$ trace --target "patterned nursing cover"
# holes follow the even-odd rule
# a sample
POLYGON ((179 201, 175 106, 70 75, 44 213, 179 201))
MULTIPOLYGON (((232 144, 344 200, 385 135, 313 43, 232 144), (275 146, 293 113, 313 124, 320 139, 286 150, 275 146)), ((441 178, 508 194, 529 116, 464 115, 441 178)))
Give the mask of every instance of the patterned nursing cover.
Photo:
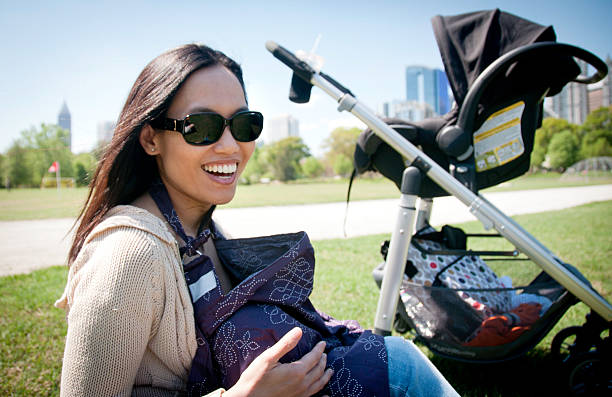
POLYGON ((327 366, 334 370, 334 375, 319 395, 342 396, 388 396, 387 355, 383 337, 361 328, 356 321, 338 321, 315 309, 308 298, 312 291, 314 278, 314 251, 305 232, 241 239, 226 239, 214 230, 204 230, 195 238, 186 235, 173 208, 163 183, 157 181, 150 190, 151 195, 175 232, 185 240, 186 246, 179 249, 183 259, 185 275, 194 307, 198 347, 189 378, 188 391, 190 395, 202 395, 221 387, 228 388, 235 384, 241 374, 256 357, 296 326, 302 328, 303 336, 297 346, 280 360, 285 363, 295 361, 311 350, 318 341, 326 340, 327 366), (203 253, 203 245, 212 235, 218 256, 232 279, 233 288, 224 296, 210 258, 203 253))

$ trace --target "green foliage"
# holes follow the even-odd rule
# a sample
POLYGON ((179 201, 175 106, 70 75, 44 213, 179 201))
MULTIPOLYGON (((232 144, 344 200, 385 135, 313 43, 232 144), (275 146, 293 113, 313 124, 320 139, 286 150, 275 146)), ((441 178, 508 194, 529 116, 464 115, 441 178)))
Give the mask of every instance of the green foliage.
POLYGON ((547 118, 543 120, 542 125, 536 132, 534 142, 534 147, 531 158, 531 162, 532 166, 540 166, 545 161, 551 140, 554 135, 563 131, 568 131, 573 135, 578 136, 578 126, 563 119, 547 118))
POLYGON ((325 151, 324 157, 326 165, 336 173, 342 175, 346 174, 345 170, 346 160, 338 160, 339 157, 343 156, 350 161, 353 157, 356 143, 361 130, 356 127, 350 128, 342 127, 338 127, 331 132, 328 138, 324 140, 322 147, 325 151), (343 173, 336 172, 336 166, 337 163, 343 173))
POLYGON ((20 186, 30 186, 32 179, 32 168, 28 165, 27 150, 18 142, 14 142, 7 152, 7 176, 9 181, 9 185, 17 187, 20 186))
POLYGON ((353 169, 353 163, 350 158, 343 154, 338 154, 335 158, 333 165, 333 169, 335 174, 345 177, 350 175, 353 169))
POLYGON ((75 164, 76 172, 76 182, 77 186, 81 187, 82 186, 87 186, 89 182, 89 177, 84 165, 80 162, 76 162, 75 164))
POLYGON ((8 161, 6 172, 13 186, 39 186, 43 177, 50 176, 48 169, 54 161, 58 161, 62 177, 73 177, 72 154, 67 144, 68 132, 56 125, 41 124, 40 128, 31 127, 30 129, 22 131, 19 139, 15 141, 7 153, 8 161))
POLYGON ((265 176, 266 168, 261 162, 260 156, 261 158, 262 148, 256 147, 250 159, 242 173, 240 178, 240 182, 244 184, 250 184, 259 182, 261 178, 265 176))
POLYGON ((589 114, 583 125, 583 134, 580 151, 580 157, 585 158, 605 156, 612 156, 612 109, 603 107, 589 114))
POLYGON ((20 136, 2 157, 0 164, 0 182, 4 185, 9 181, 11 187, 40 187, 44 179, 55 178, 55 173, 49 173, 48 170, 52 163, 56 161, 60 164, 60 174, 62 181, 76 179, 79 186, 87 185, 96 168, 98 160, 96 150, 89 153, 72 154, 67 143, 69 135, 67 131, 54 124, 41 124, 39 128, 35 127, 22 131, 20 136))
POLYGON ((536 131, 534 146, 531 158, 531 166, 541 166, 548 159, 548 166, 554 169, 565 169, 580 160, 593 157, 612 156, 612 107, 602 107, 590 113, 581 126, 572 124, 565 120, 549 118, 543 120, 542 127, 536 131))
POLYGON ((274 179, 284 182, 297 179, 300 175, 301 170, 299 164, 301 159, 309 156, 309 152, 308 148, 299 137, 288 137, 261 148, 262 152, 259 157, 258 162, 266 167, 274 179))
POLYGON ((322 175, 324 171, 323 165, 320 160, 312 156, 310 156, 303 159, 301 163, 301 168, 304 176, 310 178, 314 178, 318 177, 322 175))
POLYGON ((548 149, 548 153, 550 165, 551 168, 563 170, 575 163, 578 159, 579 142, 575 135, 570 130, 566 130, 556 134, 551 138, 548 149))

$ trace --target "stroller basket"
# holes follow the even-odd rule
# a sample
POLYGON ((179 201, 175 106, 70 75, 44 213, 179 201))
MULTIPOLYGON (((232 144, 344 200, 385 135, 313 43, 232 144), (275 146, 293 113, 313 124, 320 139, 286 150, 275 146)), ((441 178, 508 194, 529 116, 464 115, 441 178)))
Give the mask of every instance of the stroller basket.
POLYGON ((557 42, 552 27, 542 26, 498 10, 493 10, 448 17, 435 17, 433 21, 436 37, 457 105, 445 115, 416 122, 382 119, 357 99, 348 89, 274 42, 265 43, 268 50, 294 71, 289 99, 298 103, 308 102, 312 86, 317 86, 337 101, 339 111, 349 111, 369 127, 359 138, 354 158, 356 172, 377 171, 397 184, 401 192, 396 220, 388 248, 388 259, 373 271, 380 290, 374 328, 380 335, 391 335, 394 317, 397 330, 412 328, 433 352, 451 358, 469 361, 488 362, 507 360, 525 353, 539 342, 572 304, 580 300, 592 310, 584 326, 567 328, 552 339, 551 352, 561 357, 565 356, 566 340, 576 338, 563 362, 572 375, 571 387, 581 387, 582 371, 593 367, 602 377, 594 382, 599 386, 609 384, 608 372, 599 368, 609 368, 611 337, 601 337, 612 325, 612 305, 594 289, 582 275, 555 255, 517 223, 493 205, 477 191, 517 177, 528 170, 536 130, 542 123, 544 97, 556 94, 569 82, 595 83, 607 75, 608 67, 600 58, 581 48, 557 42), (494 229, 520 252, 543 271, 524 287, 511 288, 492 272, 479 254, 449 245, 419 251, 413 241, 421 238, 412 233, 428 224, 434 197, 452 195, 465 205, 487 230, 494 229), (593 75, 580 75, 581 69, 588 64, 596 70, 593 75), (467 273, 456 266, 472 267, 467 273), (468 283, 476 278, 480 283, 468 283), (427 261, 419 264, 418 257, 427 261))
MULTIPOLYGON (((479 256, 466 254, 444 254, 444 252, 471 252, 451 249, 438 242, 421 239, 422 231, 412 239, 405 273, 401 284, 399 301, 394 324, 396 330, 403 333, 411 329, 415 331, 417 338, 438 355, 470 362, 498 362, 521 356, 535 346, 577 300, 543 271, 528 286, 512 287, 507 278, 499 278, 479 256)), ((383 280, 385 261, 373 270, 373 276, 379 287, 383 280)))

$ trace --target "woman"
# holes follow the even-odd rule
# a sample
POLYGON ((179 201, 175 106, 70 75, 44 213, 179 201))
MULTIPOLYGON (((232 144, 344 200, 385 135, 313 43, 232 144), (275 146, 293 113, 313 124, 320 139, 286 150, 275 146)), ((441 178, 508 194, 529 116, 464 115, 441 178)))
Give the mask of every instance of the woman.
MULTIPOLYGON (((209 220, 215 205, 229 202, 234 196, 237 180, 254 150, 254 140, 261 130, 257 113, 248 111, 241 68, 222 53, 200 45, 186 45, 164 53, 147 65, 136 81, 121 112, 112 141, 101 160, 92 180, 91 187, 69 255, 70 270, 66 290, 56 306, 68 309, 68 329, 62 374, 62 394, 67 395, 172 395, 185 391, 190 377, 210 377, 210 373, 190 373, 192 362, 207 360, 206 355, 201 353, 208 342, 197 332, 190 295, 183 271, 183 261, 203 248, 212 263, 221 288, 225 293, 232 288, 231 278, 217 257, 213 239, 193 239, 202 235, 202 228, 216 228, 209 220), (149 192, 162 183, 170 210, 166 212, 149 192)), ((223 393, 227 396, 308 396, 320 391, 333 375, 326 369, 325 342, 319 343, 299 360, 282 365, 278 361, 298 343, 302 331, 295 329, 251 363, 233 387, 223 393)), ((414 374, 422 381, 416 382, 402 374, 400 383, 453 390, 413 345, 407 345, 414 374)), ((392 392, 397 385, 392 368, 398 363, 389 354, 389 377, 392 392)))

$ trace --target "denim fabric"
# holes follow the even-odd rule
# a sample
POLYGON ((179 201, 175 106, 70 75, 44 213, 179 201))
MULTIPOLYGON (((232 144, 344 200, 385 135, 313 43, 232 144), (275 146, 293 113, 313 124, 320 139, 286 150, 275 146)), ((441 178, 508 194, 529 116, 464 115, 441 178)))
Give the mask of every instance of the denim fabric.
POLYGON ((390 397, 443 396, 459 396, 453 388, 438 370, 420 350, 412 342, 401 337, 393 336, 386 336, 385 341, 388 358, 388 372, 390 392, 390 397))

